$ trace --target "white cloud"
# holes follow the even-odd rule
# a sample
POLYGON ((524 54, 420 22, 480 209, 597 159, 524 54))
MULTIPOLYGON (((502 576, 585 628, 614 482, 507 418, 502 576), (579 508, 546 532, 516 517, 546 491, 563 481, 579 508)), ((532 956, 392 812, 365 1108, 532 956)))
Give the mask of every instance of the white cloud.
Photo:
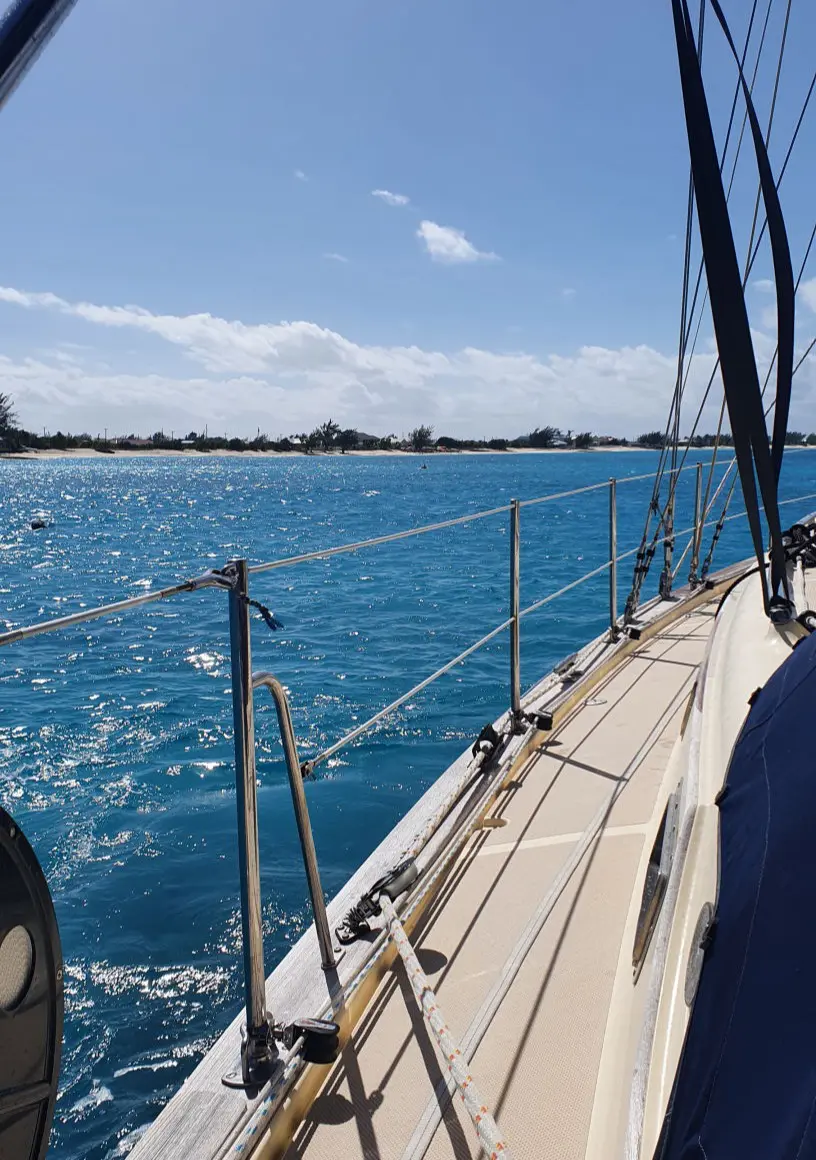
MULTIPOLYGON (((106 426, 122 432, 199 426, 203 422, 232 434, 243 434, 259 426, 272 435, 310 428, 330 414, 344 425, 375 431, 406 430, 420 422, 431 422, 441 434, 511 436, 542 424, 632 435, 664 424, 676 368, 676 359, 642 344, 616 349, 585 345, 571 355, 499 352, 473 347, 448 352, 418 347, 364 345, 310 321, 250 324, 205 314, 163 316, 137 306, 110 306, 68 301, 52 293, 31 293, 0 287, 0 302, 77 320, 68 359, 64 348, 36 358, 0 358, 0 391, 10 392, 25 426, 78 431, 106 426), (134 334, 160 338, 198 368, 188 374, 157 354, 155 344, 145 348, 155 373, 133 374, 134 358, 141 357, 134 334), (99 349, 86 343, 106 333, 103 363, 99 349)), ((807 415, 816 403, 816 356, 799 374, 792 426, 807 426, 807 415)), ((715 359, 711 348, 693 357, 687 397, 688 413, 695 412, 715 359)), ((763 368, 774 349, 770 337, 754 335, 763 368)), ((713 430, 720 404, 714 391, 702 427, 713 430)))
POLYGON ((798 292, 799 297, 812 312, 816 313, 816 278, 801 283, 798 292))
POLYGON ((577 293, 576 289, 569 287, 564 287, 561 291, 561 296, 566 300, 570 300, 574 298, 577 293))
POLYGON ((324 259, 325 259, 341 263, 348 263, 349 259, 340 253, 334 252, 328 252, 323 254, 324 259))
POLYGON ((372 191, 372 196, 376 197, 392 207, 401 207, 409 204, 410 200, 408 196, 394 193, 384 189, 376 189, 372 191))
MULTIPOLYGON (((752 282, 752 288, 762 296, 760 300, 763 304, 759 314, 759 325, 766 330, 776 331, 777 321, 776 285, 771 279, 759 279, 752 282)), ((816 278, 800 283, 797 295, 797 323, 801 322, 803 318, 802 312, 798 309, 801 305, 811 312, 816 313, 816 278)), ((812 331, 812 324, 808 323, 806 315, 804 315, 805 327, 812 331)))
POLYGON ((433 260, 450 264, 475 262, 479 260, 497 260, 497 254, 479 251, 466 237, 463 231, 450 227, 441 226, 432 221, 422 220, 416 234, 422 241, 433 260))
POLYGON ((300 169, 295 169, 293 173, 294 176, 297 180, 305 182, 308 181, 308 178, 304 171, 300 169))

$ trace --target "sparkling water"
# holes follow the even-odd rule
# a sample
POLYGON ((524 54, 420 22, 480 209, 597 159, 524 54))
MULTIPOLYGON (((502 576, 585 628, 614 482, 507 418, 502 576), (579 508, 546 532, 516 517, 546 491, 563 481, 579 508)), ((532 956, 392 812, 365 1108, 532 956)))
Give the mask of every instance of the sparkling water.
MULTIPOLYGON (((101 1160, 124 1155, 243 1004, 226 593, 208 590, 0 649, 0 801, 21 824, 39 856, 54 895, 65 960, 66 1013, 61 1085, 52 1144, 53 1156, 101 1160)), ((621 480, 655 469, 656 453, 435 455, 420 457, 166 458, 0 462, 0 617, 9 627, 62 615, 194 576, 241 554, 257 562, 340 544, 616 477, 621 480), (35 532, 29 522, 42 512, 51 525, 35 532)), ((275 633, 253 618, 253 668, 273 670, 289 691, 301 759, 308 758, 409 688, 508 617, 509 515, 503 514, 434 533, 252 577, 252 594, 272 608, 284 627, 275 633)), ((508 702, 508 638, 505 632, 320 768, 306 787, 324 888, 333 895, 412 803, 508 702)), ((256 720, 261 868, 267 973, 309 923, 308 897, 273 707, 260 693, 256 720)), ((521 510, 521 598, 523 607, 603 563, 608 557, 608 492, 601 489, 521 510)), ((604 629, 608 614, 608 575, 604 573, 522 621, 522 687, 534 684, 555 662, 604 629)), ((619 552, 637 544, 652 486, 648 481, 618 485, 619 552)), ((800 451, 787 457, 782 491, 790 497, 812 492, 816 457, 800 451)), ((746 520, 728 522, 715 563, 723 564, 751 553, 746 520)), ((694 471, 682 475, 677 527, 693 521, 694 471)), ((619 568, 619 605, 628 591, 632 560, 619 568)), ((783 509, 789 523, 804 512, 794 505, 783 509)), ((658 554, 647 591, 652 593, 662 558, 658 554)))

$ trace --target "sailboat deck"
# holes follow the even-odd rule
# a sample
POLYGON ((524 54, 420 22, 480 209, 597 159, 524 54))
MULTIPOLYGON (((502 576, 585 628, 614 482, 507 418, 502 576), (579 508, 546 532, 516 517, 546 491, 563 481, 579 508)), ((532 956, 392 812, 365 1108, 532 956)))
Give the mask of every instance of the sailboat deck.
MULTIPOLYGON (((630 960, 631 942, 624 935, 634 893, 639 898, 638 870, 645 843, 666 796, 660 792, 717 607, 713 601, 678 619, 624 660, 527 761, 490 810, 493 821, 474 835, 412 938, 449 1026, 467 1052, 468 1030, 538 907, 551 905, 547 917, 499 1009, 471 1056, 472 1075, 517 1158, 584 1157, 612 989, 619 962, 630 960)), ((287 1160, 420 1160, 462 1160, 482 1153, 457 1095, 450 1103, 443 1099, 444 1069, 399 961, 386 976, 286 1153, 287 1160)))

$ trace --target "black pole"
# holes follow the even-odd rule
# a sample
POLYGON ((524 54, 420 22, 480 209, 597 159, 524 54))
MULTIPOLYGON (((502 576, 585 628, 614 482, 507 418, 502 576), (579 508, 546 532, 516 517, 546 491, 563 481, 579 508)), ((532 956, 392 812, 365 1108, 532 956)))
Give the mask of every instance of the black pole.
POLYGON ((15 0, 0 21, 0 107, 2 107, 50 38, 73 7, 76 0, 15 0))

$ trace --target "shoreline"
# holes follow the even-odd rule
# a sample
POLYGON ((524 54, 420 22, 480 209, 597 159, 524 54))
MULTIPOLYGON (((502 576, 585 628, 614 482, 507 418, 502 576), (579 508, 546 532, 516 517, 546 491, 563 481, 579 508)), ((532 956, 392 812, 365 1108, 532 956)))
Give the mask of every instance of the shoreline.
POLYGON ((309 453, 295 451, 253 450, 239 451, 226 449, 203 451, 194 449, 176 450, 156 448, 144 449, 116 449, 114 453, 100 451, 92 448, 38 449, 15 452, 0 452, 0 461, 41 461, 76 458, 105 460, 139 458, 198 458, 205 459, 222 457, 245 458, 287 458, 304 459, 374 457, 411 457, 440 458, 464 455, 474 456, 493 455, 501 456, 518 455, 548 455, 638 452, 655 452, 660 449, 635 446, 580 448, 509 448, 505 450, 475 449, 440 452, 433 450, 423 451, 389 450, 316 451, 309 453))

